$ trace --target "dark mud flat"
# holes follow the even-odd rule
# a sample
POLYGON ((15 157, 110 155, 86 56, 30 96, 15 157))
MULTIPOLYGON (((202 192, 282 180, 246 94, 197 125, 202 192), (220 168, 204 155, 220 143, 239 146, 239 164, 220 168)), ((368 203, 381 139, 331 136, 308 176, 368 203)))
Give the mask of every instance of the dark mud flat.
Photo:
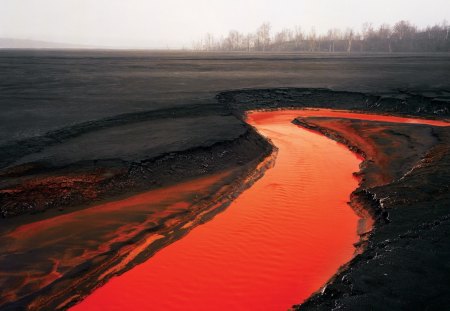
MULTIPOLYGON (((123 198, 138 193, 228 170, 238 170, 230 184, 242 179, 271 152, 271 146, 241 120, 245 110, 322 107, 442 119, 450 117, 450 58, 446 55, 351 56, 263 55, 194 54, 186 53, 0 51, 0 67, 5 74, 0 79, 0 191, 1 228, 12 228, 84 209, 89 206, 123 198)), ((446 239, 449 173, 448 130, 417 126, 394 128, 385 133, 384 140, 408 141, 408 159, 385 162, 375 157, 367 164, 366 183, 354 199, 377 218, 375 230, 368 238, 367 250, 356 258, 325 289, 301 306, 329 308, 340 304, 358 309, 362 306, 388 305, 394 309, 450 305, 443 293, 448 292, 448 243, 446 239)), ((22 298, 10 301, 9 309, 24 308, 43 294, 26 287, 22 298)), ((80 287, 80 296, 87 295, 95 285, 91 280, 80 287)), ((387 148, 381 140, 374 139, 373 148, 387 148)), ((335 121, 333 133, 343 133, 335 121)), ((345 140, 354 146, 356 134, 345 140)), ((326 125, 317 123, 317 129, 327 129, 326 125)), ((65 301, 63 294, 54 303, 65 301)), ((45 291, 53 291, 51 284, 45 291)), ((360 151, 371 154, 360 146, 360 151)))
POLYGON ((243 163, 252 156, 246 152, 230 156, 228 161, 216 161, 226 148, 222 143, 240 145, 252 139, 248 127, 232 115, 240 116, 247 110, 263 108, 300 107, 324 107, 361 110, 388 113, 402 113, 436 117, 449 115, 450 87, 450 58, 444 54, 357 55, 347 56, 342 55, 250 54, 224 54, 89 51, 14 51, 0 51, 0 67, 5 74, 0 80, 0 212, 5 217, 78 206, 88 202, 111 199, 165 185, 213 171, 232 163, 243 163), (254 89, 268 86, 291 86, 289 89, 254 89), (207 149, 215 145, 212 160, 207 149), (220 92, 238 88, 253 88, 246 90, 220 92), (324 86, 332 87, 336 90, 317 89, 324 86), (312 88, 292 88, 296 86, 308 86, 312 88))
POLYGON ((101 128, 95 128, 87 132, 69 128, 64 131, 72 133, 69 137, 59 133, 51 133, 55 140, 50 140, 45 137, 36 138, 38 146, 27 147, 26 143, 17 143, 17 151, 13 151, 15 147, 7 146, 2 151, 9 153, 10 164, 1 169, 0 196, 1 212, 4 218, 56 208, 62 208, 104 200, 106 195, 119 197, 124 194, 136 193, 202 175, 215 172, 247 163, 264 150, 268 150, 267 144, 247 127, 232 116, 189 116, 177 118, 132 121, 125 124, 109 126, 106 121, 101 128))
POLYGON ((139 115, 151 112, 171 109, 175 114, 195 106, 199 112, 209 111, 213 114, 220 114, 221 109, 214 98, 217 93, 227 90, 250 88, 254 89, 286 87, 319 88, 367 93, 376 93, 384 96, 399 95, 395 90, 402 89, 430 97, 449 98, 450 58, 447 54, 318 54, 222 53, 158 52, 140 51, 59 51, 37 50, 0 50, 0 57, 0 144, 39 136, 75 125, 132 114, 139 115))
MULTIPOLYGON (((217 54, 135 52, 81 51, 14 51, 0 51, 0 66, 4 74, 0 80, 0 212, 5 217, 81 205, 94 200, 102 200, 142 191, 213 171, 211 167, 216 161, 200 164, 208 158, 207 148, 223 143, 244 140, 248 127, 231 115, 241 115, 246 110, 262 108, 301 107, 327 107, 430 116, 448 116, 450 96, 450 57, 444 54, 354 55, 350 57, 341 55, 251 54, 217 54), (271 86, 307 86, 312 88, 266 89, 254 89, 271 86), (246 90, 219 92, 224 89, 253 88, 246 90), (317 87, 332 86, 334 91, 317 87)), ((246 161, 234 155, 231 160, 238 164, 246 161)))

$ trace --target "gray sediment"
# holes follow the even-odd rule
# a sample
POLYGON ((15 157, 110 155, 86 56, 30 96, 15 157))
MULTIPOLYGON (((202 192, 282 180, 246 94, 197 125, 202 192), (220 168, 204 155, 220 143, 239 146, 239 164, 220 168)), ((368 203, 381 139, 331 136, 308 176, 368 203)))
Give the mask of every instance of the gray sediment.
MULTIPOLYGON (((4 143, 0 147, 0 174, 2 178, 0 189, 0 207, 5 223, 20 221, 23 215, 51 210, 76 208, 93 200, 84 197, 82 189, 95 191, 98 202, 157 188, 229 168, 249 165, 254 167, 273 151, 273 146, 242 121, 246 111, 259 109, 322 108, 342 109, 366 112, 445 119, 450 117, 450 106, 438 89, 435 93, 405 90, 382 94, 335 91, 327 89, 280 88, 276 89, 249 89, 228 91, 217 94, 215 105, 186 105, 182 107, 120 115, 109 118, 77 124, 38 136, 4 143), (106 154, 101 158, 68 156, 54 160, 66 146, 77 140, 93 141, 96 134, 113 131, 119 127, 131 129, 160 120, 165 120, 167 127, 190 118, 211 126, 199 129, 199 139, 180 144, 182 134, 171 144, 161 146, 159 150, 138 149, 130 155, 122 150, 110 155, 106 154), (35 199, 43 189, 35 186, 20 188, 28 180, 77 173, 81 175, 98 171, 110 173, 99 183, 81 183, 62 198, 57 190, 35 199), (217 114, 225 118, 224 130, 209 135, 217 114), (18 192, 5 190, 19 188, 18 192)), ((423 309, 450 306, 450 301, 446 294, 450 283, 450 271, 448 265, 450 258, 449 194, 450 174, 450 134, 447 128, 432 128, 438 143, 403 176, 388 184, 368 189, 359 189, 352 196, 353 203, 366 209, 376 220, 374 229, 367 238, 364 250, 334 276, 323 289, 295 309, 423 309)), ((25 306, 38 296, 32 295, 9 306, 25 306)), ((137 145, 143 137, 130 135, 129 139, 137 145)), ((86 285, 86 293, 92 289, 92 285, 86 285)), ((352 142, 343 142, 350 146, 352 142)))

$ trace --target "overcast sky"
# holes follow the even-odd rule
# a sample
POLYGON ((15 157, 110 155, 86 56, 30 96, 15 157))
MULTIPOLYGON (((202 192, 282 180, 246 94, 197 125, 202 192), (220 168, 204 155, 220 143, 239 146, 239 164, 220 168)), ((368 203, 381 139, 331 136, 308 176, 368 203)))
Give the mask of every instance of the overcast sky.
POLYGON ((9 38, 32 39, 46 41, 94 45, 99 46, 134 47, 146 47, 157 48, 189 46, 193 40, 200 39, 207 31, 221 36, 233 28, 242 32, 253 32, 262 22, 267 21, 271 23, 273 31, 277 31, 284 27, 299 25, 308 32, 313 25, 319 33, 333 27, 343 28, 352 27, 359 29, 364 22, 371 22, 375 25, 395 22, 402 19, 409 20, 421 27, 450 19, 450 0, 223 0, 45 0, 0 0, 0 37, 9 38))

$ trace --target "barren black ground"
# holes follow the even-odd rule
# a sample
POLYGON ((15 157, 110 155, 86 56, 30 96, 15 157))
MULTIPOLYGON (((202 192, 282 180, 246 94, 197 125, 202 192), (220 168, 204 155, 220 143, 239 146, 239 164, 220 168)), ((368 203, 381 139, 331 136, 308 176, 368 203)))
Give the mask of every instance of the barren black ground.
MULTIPOLYGON (((450 118, 450 57, 446 55, 370 55, 208 54, 148 52, 62 51, 0 51, 0 206, 4 228, 56 213, 66 212, 96 201, 101 202, 229 168, 242 166, 268 154, 271 146, 241 120, 246 110, 291 107, 322 107, 436 118, 450 118), (77 175, 77 184, 63 183, 56 177, 77 175), (93 180, 92 174, 101 178, 93 180)), ((363 205, 377 217, 375 229, 369 238, 366 251, 358 256, 320 292, 298 308, 329 308, 416 309, 450 307, 446 294, 450 283, 449 213, 450 145, 448 129, 432 129, 435 141, 429 152, 411 162, 412 173, 380 187, 359 189, 363 205)), ((2 308, 22 308, 32 300, 33 292, 22 299, 2 308)))

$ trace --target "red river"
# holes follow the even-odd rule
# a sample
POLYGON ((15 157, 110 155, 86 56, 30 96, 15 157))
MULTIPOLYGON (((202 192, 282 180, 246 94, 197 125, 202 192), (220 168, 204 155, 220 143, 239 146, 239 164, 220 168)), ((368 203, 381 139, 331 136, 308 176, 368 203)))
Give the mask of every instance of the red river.
POLYGON ((158 252, 146 262, 115 278, 94 292, 71 310, 245 310, 287 310, 294 304, 301 302, 322 286, 340 267, 351 259, 355 250, 353 244, 358 241, 357 230, 358 217, 347 204, 351 193, 359 184, 352 174, 359 170, 360 159, 345 147, 319 134, 299 127, 290 122, 298 116, 325 116, 396 122, 413 122, 440 125, 438 121, 430 121, 325 110, 286 110, 267 112, 252 112, 246 120, 279 149, 274 167, 268 170, 263 177, 241 195, 222 213, 209 222, 195 228, 185 237, 158 252))

